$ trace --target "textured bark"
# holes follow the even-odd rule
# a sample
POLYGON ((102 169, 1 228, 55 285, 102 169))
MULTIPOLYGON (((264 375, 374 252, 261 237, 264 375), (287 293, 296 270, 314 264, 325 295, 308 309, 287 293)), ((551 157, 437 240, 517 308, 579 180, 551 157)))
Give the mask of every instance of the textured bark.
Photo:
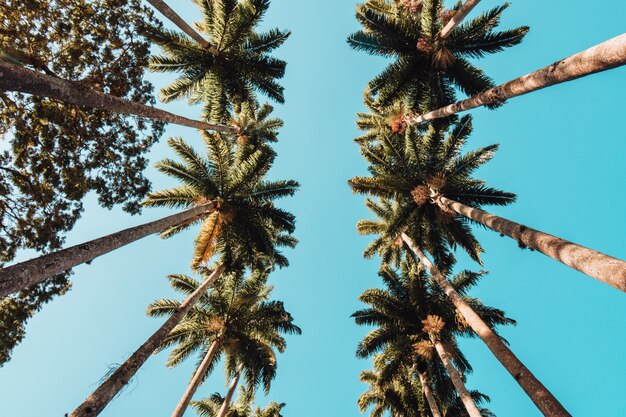
POLYGON ((172 417, 182 417, 186 410, 193 396, 202 382, 203 378, 219 347, 221 342, 220 342, 219 338, 213 341, 205 357, 196 371, 184 394, 176 408, 172 414, 172 417))
POLYGON ((446 25, 440 32, 439 37, 440 41, 446 39, 455 27, 462 22, 462 21, 481 0, 467 0, 456 12, 451 19, 446 25))
POLYGON ((406 122, 410 125, 449 116, 453 114, 490 104, 502 103, 508 99, 535 91, 557 84, 573 80, 578 78, 614 68, 626 64, 626 33, 616 37, 536 71, 480 93, 472 97, 422 115, 407 116, 406 122))
POLYGON ((425 373, 418 372, 419 377, 422 390, 429 406, 432 416, 433 417, 442 417, 438 407, 433 395, 432 391, 430 388, 428 379, 425 373))
POLYGON ((171 216, 130 228, 93 240, 48 254, 4 268, 0 269, 0 297, 8 295, 33 285, 59 273, 91 260, 149 235, 161 232, 172 226, 183 223, 213 210, 215 206, 211 203, 206 205, 199 206, 171 216))
POLYGON ((450 356, 445 347, 440 341, 433 338, 431 338, 436 350, 454 385, 470 417, 482 417, 481 413, 467 390, 463 381, 461 375, 451 362, 450 356))
POLYGON ((226 269, 223 263, 193 292, 151 337, 142 345, 114 372, 72 413, 70 417, 91 417, 99 415, 108 404, 130 380, 138 370, 162 343, 174 328, 186 315, 201 297, 226 269))
POLYGON ((31 70, 22 66, 10 63, 0 58, 0 90, 20 92, 59 100, 69 103, 90 108, 95 108, 120 114, 133 115, 194 128, 202 130, 210 130, 229 133, 234 131, 231 127, 213 124, 191 119, 149 106, 118 97, 93 90, 77 83, 45 75, 31 70))
POLYGON ((444 291, 455 307, 461 314, 472 329, 481 339, 505 368, 514 378, 542 413, 546 416, 572 417, 551 393, 514 354, 504 343, 501 339, 478 315, 463 299, 460 295, 436 267, 414 243, 409 236, 403 233, 401 238, 418 257, 444 291))
POLYGON ((214 55, 217 51, 213 46, 188 24, 171 8, 162 0, 147 0, 150 4, 171 21, 189 36, 197 42, 203 47, 208 50, 214 55))
POLYGON ((237 372, 231 382, 229 388, 222 404, 218 413, 216 417, 224 417, 230 406, 234 392, 238 384, 243 368, 243 363, 238 368, 237 372))
POLYGON ((527 247, 540 252, 570 267, 626 293, 626 262, 597 251, 531 228, 495 215, 465 205, 442 196, 436 196, 435 201, 443 210, 452 210, 461 215, 471 219, 503 234, 519 242, 527 247))

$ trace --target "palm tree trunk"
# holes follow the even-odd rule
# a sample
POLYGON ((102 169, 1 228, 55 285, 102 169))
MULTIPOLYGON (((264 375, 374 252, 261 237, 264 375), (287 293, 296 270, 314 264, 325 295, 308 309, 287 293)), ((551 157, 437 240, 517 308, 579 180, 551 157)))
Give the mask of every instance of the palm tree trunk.
POLYGON ((439 33, 439 40, 445 40, 456 26, 461 23, 461 22, 481 0, 467 0, 456 12, 451 19, 446 25, 439 33))
POLYGON ((42 74, 19 65, 0 59, 0 90, 13 91, 60 100, 69 103, 90 108, 95 108, 120 114, 133 115, 194 128, 202 130, 211 130, 228 133, 234 131, 230 127, 194 120, 159 109, 111 95, 96 91, 76 83, 42 74))
POLYGON ((443 275, 414 243, 409 236, 403 233, 402 239, 423 263, 457 309, 462 315, 476 334, 481 338, 494 355, 513 377, 545 416, 556 417, 572 417, 551 393, 514 354, 493 331, 463 299, 443 275))
POLYGON ((243 368, 243 364, 239 365, 239 366, 237 371, 231 382, 226 396, 224 400, 216 417, 224 417, 230 406, 234 392, 238 384, 243 368))
POLYGON ((130 380, 137 371, 162 343, 170 333, 182 320, 191 309, 225 270, 225 265, 221 264, 178 308, 163 325, 118 368, 72 413, 69 417, 90 417, 99 415, 108 404, 130 380))
POLYGON ((472 97, 422 115, 407 116, 406 121, 410 125, 444 117, 457 113, 486 105, 502 103, 511 98, 539 90, 550 86, 569 81, 588 75, 618 67, 626 64, 626 33, 616 37, 536 71, 487 90, 472 97))
POLYGON ((48 254, 4 268, 0 269, 0 298, 35 284, 57 274, 119 248, 154 233, 159 233, 172 226, 187 222, 208 212, 214 211, 214 203, 209 203, 154 221, 130 228, 77 245, 48 254))
POLYGON ((211 345, 208 351, 200 365, 196 371, 184 394, 176 408, 172 414, 172 417, 182 417, 186 410, 193 396, 202 382, 204 374, 205 374, 217 351, 221 343, 220 339, 218 337, 211 345))
POLYGON ((481 413, 467 390, 464 383, 461 375, 451 362, 450 356, 443 344, 438 340, 431 337, 432 342, 458 393, 470 417, 482 417, 481 413))
POLYGON ((432 417, 442 417, 440 412, 429 385, 428 379, 425 373, 417 372, 420 380, 421 387, 428 404, 431 411, 432 417))
POLYGON ((536 250, 570 267, 626 293, 626 262, 597 251, 531 228, 495 215, 468 206, 439 195, 433 198, 443 211, 452 211, 508 236, 529 248, 536 250))
POLYGON ((215 55, 217 52, 215 48, 195 30, 189 25, 171 8, 162 0, 147 0, 150 4, 171 21, 189 36, 210 52, 215 55))

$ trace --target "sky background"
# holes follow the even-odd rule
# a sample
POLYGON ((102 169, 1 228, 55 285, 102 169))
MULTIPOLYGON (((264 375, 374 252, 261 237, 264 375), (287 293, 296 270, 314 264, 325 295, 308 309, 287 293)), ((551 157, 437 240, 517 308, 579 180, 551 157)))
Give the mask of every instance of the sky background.
MULTIPOLYGON (((288 62, 285 80, 286 103, 275 111, 285 121, 271 178, 293 178, 301 182, 301 192, 281 205, 297 214, 299 246, 289 254, 291 266, 272 275, 276 298, 283 300, 304 334, 288 338, 288 349, 279 359, 278 374, 268 398, 258 396, 259 405, 271 400, 286 402, 284 417, 357 417, 356 400, 366 387, 358 381, 359 372, 370 367, 370 361, 355 359, 356 344, 369 329, 357 327, 349 315, 362 306, 356 299, 364 289, 380 285, 377 261, 361 259, 361 252, 370 239, 357 236, 355 223, 368 215, 361 196, 352 195, 346 180, 367 173, 352 137, 359 135, 354 123, 356 111, 362 111, 362 88, 385 66, 385 60, 350 50, 344 39, 357 28, 352 0, 274 0, 263 26, 292 29, 293 35, 277 54, 288 62)), ((620 68, 514 99, 496 111, 474 110, 474 132, 467 149, 501 143, 497 156, 477 173, 493 186, 519 194, 516 205, 489 211, 626 260, 626 218, 624 214, 626 131, 624 124, 625 68, 620 68)), ((75 269, 73 290, 45 307, 28 325, 26 339, 14 352, 12 361, 0 369, 0 415, 15 417, 61 416, 74 410, 93 390, 110 365, 123 362, 162 322, 145 316, 145 307, 155 299, 177 295, 167 286, 166 274, 188 273, 194 230, 165 241, 151 236, 75 269)), ((574 416, 626 417, 625 375, 626 371, 626 295, 535 252, 521 251, 514 241, 479 228, 475 231, 487 252, 483 258, 490 273, 471 294, 489 304, 503 309, 520 324, 502 330, 513 350, 574 416)), ((500 84, 623 33, 626 5, 622 0, 583 1, 516 1, 504 14, 503 29, 525 24, 532 27, 523 44, 481 61, 480 66, 500 84)), ((184 391, 196 363, 193 359, 174 369, 165 368, 166 352, 147 361, 127 390, 101 414, 108 417, 169 416, 184 391)), ((540 412, 479 340, 464 340, 461 345, 474 368, 467 385, 491 396, 490 409, 501 417, 538 417, 540 412)), ((99 208, 92 197, 86 204, 84 216, 67 238, 68 246, 166 215, 170 211, 150 209, 138 217, 99 208)), ((179 135, 202 149, 198 131, 171 125, 150 155, 152 163, 170 155, 165 138, 179 135)), ((196 399, 225 389, 224 374, 219 368, 199 390, 196 399)), ((169 1, 189 22, 199 15, 192 1, 169 1)), ((200 111, 181 102, 160 107, 194 118, 200 111)), ((154 190, 175 185, 151 167, 148 172, 154 190)), ((172 80, 171 76, 150 76, 159 88, 172 80)), ((501 2, 484 1, 470 16, 501 2)), ((480 268, 463 257, 459 268, 480 268)))

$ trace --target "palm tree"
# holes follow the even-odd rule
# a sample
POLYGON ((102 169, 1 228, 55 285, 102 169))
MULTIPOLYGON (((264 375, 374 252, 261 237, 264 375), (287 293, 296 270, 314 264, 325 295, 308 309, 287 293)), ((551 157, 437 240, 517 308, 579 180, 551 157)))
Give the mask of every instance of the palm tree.
POLYGON ((163 48, 163 55, 153 56, 149 69, 159 72, 176 72, 181 73, 174 82, 161 90, 160 99, 166 102, 187 97, 191 103, 202 103, 204 107, 204 119, 215 122, 227 123, 229 119, 228 110, 234 104, 254 100, 254 92, 257 91, 280 103, 284 102, 283 89, 276 81, 284 76, 286 63, 269 54, 285 42, 291 32, 275 29, 259 34, 255 29, 269 7, 270 0, 204 0, 196 2, 202 7, 203 20, 196 26, 209 37, 209 41, 217 51, 212 52, 176 32, 168 31, 161 31, 153 33, 153 41, 163 48))
MULTIPOLYGON (((204 294, 191 312, 164 340, 159 350, 175 345, 168 359, 167 366, 176 366, 199 350, 203 358, 195 372, 185 393, 172 415, 178 417, 182 416, 200 384, 205 380, 223 353, 234 355, 237 350, 264 344, 283 352, 287 345, 282 334, 301 334, 300 328, 293 324, 292 316, 285 310, 282 302, 270 300, 272 288, 266 284, 268 274, 263 271, 254 271, 248 279, 243 279, 243 270, 228 273, 214 285, 214 291, 204 294)), ((156 317, 173 314, 179 307, 179 301, 168 299, 161 299, 148 306, 148 315, 156 317)), ((172 275, 168 277, 173 288, 186 295, 193 293, 201 284, 192 278, 184 275, 172 275)))
MULTIPOLYGON (((230 406, 226 415, 228 417, 282 417, 281 411, 285 404, 272 401, 262 409, 257 407, 253 410, 254 396, 250 389, 242 388, 238 399, 236 403, 230 406)), ((226 400, 216 393, 209 397, 200 401, 191 403, 200 417, 216 417, 226 400)))
POLYGON ((428 111, 456 101, 454 89, 458 88, 467 95, 473 95, 494 86, 493 81, 467 58, 479 58, 502 50, 520 43, 528 30, 526 26, 503 31, 494 31, 499 24, 502 13, 508 5, 497 7, 474 19, 457 27, 444 40, 438 36, 451 14, 443 12, 443 0, 425 0, 420 3, 421 13, 414 13, 413 8, 395 7, 383 1, 371 0, 357 7, 357 19, 364 28, 348 37, 349 44, 355 49, 379 56, 394 58, 393 62, 368 84, 369 88, 383 107, 389 107, 400 101, 406 102, 411 111, 428 111))
MULTIPOLYGON (((472 131, 471 117, 464 117, 447 131, 445 127, 430 127, 426 133, 420 134, 410 127, 404 134, 388 134, 378 136, 378 142, 361 144, 361 153, 370 164, 371 177, 356 177, 348 181, 354 192, 394 199, 399 206, 397 210, 387 210, 396 217, 385 222, 390 228, 387 234, 395 239, 409 226, 422 228, 424 246, 435 258, 437 265, 442 267, 449 266, 452 260, 446 258, 456 245, 464 249, 475 261, 480 262, 480 253, 484 251, 473 234, 466 218, 456 216, 434 204, 430 203, 430 190, 434 189, 471 207, 477 208, 486 205, 506 205, 515 201, 514 194, 486 186, 484 181, 474 178, 472 174, 479 167, 491 159, 497 149, 497 144, 462 154, 462 148, 472 131)), ((358 227, 368 227, 367 222, 358 227)))
POLYGON ((615 68, 626 64, 626 34, 622 34, 569 57, 556 62, 543 68, 477 94, 467 99, 422 113, 427 114, 408 116, 405 121, 409 124, 415 124, 439 118, 448 117, 454 114, 482 106, 492 106, 500 104, 509 99, 545 88, 554 85, 569 81, 599 72, 615 68))
MULTIPOLYGON (((393 240, 386 232, 390 228, 385 219, 393 219, 399 216, 392 211, 401 211, 399 204, 386 202, 380 205, 370 201, 369 206, 374 208, 375 213, 385 213, 376 221, 363 221, 359 223, 359 232, 363 234, 375 234, 380 235, 377 239, 378 245, 393 244, 398 251, 400 246, 406 244, 410 250, 406 255, 410 260, 412 256, 417 257, 423 266, 428 270, 448 299, 452 302, 463 321, 476 335, 480 337, 494 355, 509 372, 537 406, 545 415, 556 416, 569 416, 569 414, 556 399, 515 355, 495 332, 492 325, 488 323, 472 305, 463 299, 463 295, 446 279, 445 274, 430 261, 409 234, 417 235, 423 241, 420 231, 416 228, 406 232, 400 232, 399 239, 395 234, 393 240)), ((446 324, 451 320, 445 319, 446 324)), ((383 248, 377 250, 385 252, 383 248)), ((437 315, 446 318, 442 314, 437 315)))
MULTIPOLYGON (((435 392, 440 392, 443 403, 449 404, 452 399, 450 390, 441 376, 445 373, 441 368, 433 367, 432 356, 434 344, 441 355, 442 361, 457 390, 467 402, 468 412, 472 415, 478 415, 479 411, 463 386, 463 374, 471 371, 471 366, 460 351, 456 343, 456 336, 475 336, 468 326, 459 318, 442 291, 430 284, 430 280, 423 269, 417 268, 409 258, 401 263, 400 275, 388 267, 383 267, 379 273, 385 285, 385 289, 374 289, 366 290, 359 299, 371 307, 353 313, 356 323, 378 326, 360 342, 357 354, 363 358, 385 349, 385 372, 393 375, 394 371, 403 367, 415 368, 417 372, 431 375, 438 386, 435 392), (428 321, 433 316, 438 317, 440 325, 436 332, 429 329, 428 321), (435 333, 437 341, 432 340, 435 333)), ((500 324, 515 324, 500 310, 486 306, 475 299, 464 296, 465 300, 493 327, 500 324)), ((463 293, 476 284, 483 274, 464 271, 454 277, 454 281, 463 293)))
POLYGON ((17 63, 9 62, 6 57, 0 56, 0 90, 13 91, 54 99, 81 106, 99 109, 115 113, 138 116, 202 130, 211 130, 223 132, 231 132, 232 128, 225 126, 191 119, 168 112, 163 110, 94 90, 77 82, 70 81, 33 71, 17 63))
POLYGON ((276 234, 272 237, 272 226, 290 234, 294 228, 294 215, 273 206, 272 200, 291 195, 298 189, 298 183, 292 180, 276 181, 265 181, 264 176, 270 168, 275 154, 270 149, 260 148, 252 152, 235 147, 232 141, 221 134, 204 134, 203 138, 209 157, 202 157, 180 138, 168 140, 169 144, 183 161, 182 163, 167 159, 156 164, 159 170, 180 180, 184 184, 176 188, 150 193, 144 205, 154 207, 185 208, 183 212, 39 257, 0 270, 0 295, 4 296, 24 288, 146 236, 160 232, 162 237, 166 238, 199 222, 203 222, 200 233, 196 241, 196 250, 193 264, 195 268, 207 261, 221 243, 231 238, 244 245, 245 253, 260 252, 272 257, 279 263, 287 261, 275 248, 276 239, 288 241, 288 237, 276 234))

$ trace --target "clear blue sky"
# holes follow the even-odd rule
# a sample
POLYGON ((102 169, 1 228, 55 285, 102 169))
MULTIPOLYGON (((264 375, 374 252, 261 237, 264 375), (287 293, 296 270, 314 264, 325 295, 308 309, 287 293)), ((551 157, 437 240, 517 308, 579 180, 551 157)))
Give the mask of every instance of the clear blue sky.
MULTIPOLYGON (((302 336, 289 338, 289 348, 279 359, 279 371, 269 398, 286 404, 285 417, 355 417, 359 414, 355 401, 365 388, 358 380, 358 372, 371 366, 369 361, 354 359, 355 346, 368 329, 358 328, 348 316, 360 306, 356 298, 366 288, 379 285, 376 261, 363 260, 360 255, 368 240, 357 235, 354 223, 367 215, 361 196, 352 195, 345 181, 366 171, 352 138, 357 135, 354 112, 362 110, 362 87, 385 65, 383 60, 350 50, 344 39, 357 28, 352 0, 274 0, 264 25, 291 29, 294 34, 278 54, 287 61, 286 105, 276 108, 286 125, 276 148, 280 155, 271 174, 276 178, 296 178, 303 190, 283 205, 297 214, 299 246, 290 256, 292 266, 273 275, 277 298, 283 299, 304 332, 302 336)), ((626 69, 620 68, 512 100, 497 111, 475 110, 475 131, 468 148, 501 143, 499 154, 479 173, 493 185, 519 194, 519 203, 492 211, 626 260, 626 218, 624 212, 626 133, 623 103, 626 69)), ((164 277, 170 273, 187 273, 195 230, 165 241, 153 236, 76 269, 73 290, 44 308, 29 324, 27 339, 15 350, 13 360, 0 370, 0 415, 15 417, 61 416, 71 411, 94 389, 110 364, 121 362, 160 325, 160 320, 145 317, 145 307, 156 298, 174 296, 164 277)), ((519 250, 515 242, 488 231, 476 231, 487 251, 484 264, 491 274, 472 293, 489 304, 502 308, 520 324, 503 331, 514 351, 575 416, 626 417, 624 386, 626 341, 626 295, 538 254, 519 250)), ((626 3, 620 0, 595 1, 516 1, 505 14, 503 28, 526 24, 532 28, 524 44, 482 61, 481 65, 498 83, 514 78, 622 33, 626 14, 626 3)), ((172 370, 165 367, 165 353, 149 359, 131 386, 101 414, 108 417, 169 416, 183 392, 193 370, 194 360, 172 370)), ((501 417, 528 417, 541 415, 523 392, 478 340, 461 343, 475 370, 468 385, 492 396, 491 410, 501 417)), ((81 221, 67 239, 70 245, 165 215, 168 211, 146 210, 140 218, 101 209, 91 200, 81 221)), ((179 135, 200 146, 198 132, 172 125, 150 156, 153 162, 171 154, 165 143, 166 137, 179 135)), ((225 391, 223 371, 217 370, 199 390, 198 396, 225 391)), ((190 0, 169 2, 190 21, 197 12, 190 0)), ((199 113, 182 102, 162 107, 191 117, 199 113)), ((173 184, 151 168, 148 174, 156 190, 173 184)), ((171 78, 150 77, 161 87, 171 78)), ((501 3, 485 1, 477 10, 501 3)), ((460 267, 477 268, 465 260, 460 267)))

